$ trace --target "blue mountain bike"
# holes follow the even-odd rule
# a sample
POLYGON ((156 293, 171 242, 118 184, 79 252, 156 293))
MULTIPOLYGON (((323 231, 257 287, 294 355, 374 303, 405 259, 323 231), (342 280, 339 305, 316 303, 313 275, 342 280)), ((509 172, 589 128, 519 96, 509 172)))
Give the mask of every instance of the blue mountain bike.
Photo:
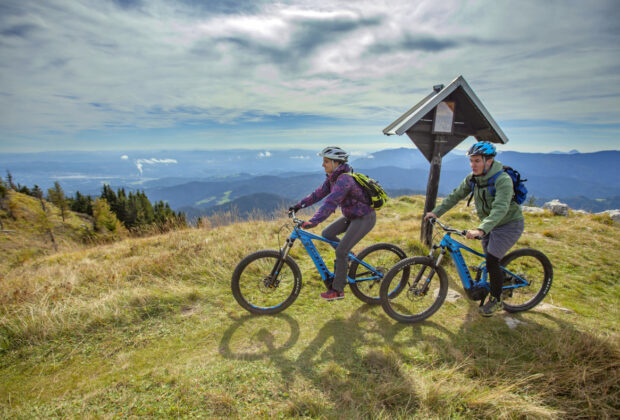
MULTIPOLYGON (((312 259, 316 268, 327 288, 331 286, 333 274, 327 267, 313 242, 318 241, 327 243, 335 247, 338 243, 304 230, 300 228, 304 221, 296 218, 294 212, 290 212, 289 217, 293 219, 294 227, 281 250, 262 250, 251 254, 242 259, 233 272, 231 285, 233 296, 242 307, 252 313, 259 314, 273 314, 281 312, 292 304, 300 293, 302 282, 302 275, 299 267, 289 253, 296 240, 300 240, 306 251, 312 259)), ((396 245, 388 243, 377 243, 366 248, 357 255, 349 252, 348 284, 354 295, 365 303, 380 304, 379 292, 380 284, 388 270, 406 257, 405 252, 396 245)), ((395 282, 397 288, 405 286, 395 282)))
MULTIPOLYGON (((439 309, 445 300, 448 289, 448 276, 440 264, 447 251, 452 258, 467 296, 472 300, 480 301, 482 305, 490 290, 485 261, 477 266, 468 267, 461 252, 463 250, 483 258, 486 256, 451 238, 451 234, 465 236, 465 231, 460 231, 444 225, 434 218, 430 221, 439 226, 446 232, 438 246, 434 243, 428 257, 418 256, 405 259, 396 264, 387 274, 380 288, 380 296, 382 307, 391 318, 404 323, 412 323, 421 321, 429 317, 439 309), (398 284, 398 293, 392 293, 393 283, 398 284), (435 257, 434 254, 437 249, 441 250, 435 257), (475 274, 473 278, 470 269, 475 274)), ((502 294, 503 308, 509 312, 518 312, 528 310, 537 305, 547 294, 552 284, 553 272, 552 264, 541 251, 525 248, 508 253, 499 262, 504 275, 504 281, 502 294)))

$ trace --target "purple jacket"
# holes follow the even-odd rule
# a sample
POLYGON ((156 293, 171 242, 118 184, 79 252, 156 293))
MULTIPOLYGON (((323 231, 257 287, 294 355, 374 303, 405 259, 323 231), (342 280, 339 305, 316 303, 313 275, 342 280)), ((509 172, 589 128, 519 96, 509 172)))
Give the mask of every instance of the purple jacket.
POLYGON ((369 200, 362 188, 352 177, 345 174, 354 170, 347 164, 342 164, 330 175, 327 178, 323 184, 312 193, 301 200, 297 205, 303 208, 310 206, 327 196, 325 201, 309 222, 314 224, 318 224, 326 219, 340 206, 342 213, 345 218, 350 219, 368 214, 374 211, 370 204, 369 200))

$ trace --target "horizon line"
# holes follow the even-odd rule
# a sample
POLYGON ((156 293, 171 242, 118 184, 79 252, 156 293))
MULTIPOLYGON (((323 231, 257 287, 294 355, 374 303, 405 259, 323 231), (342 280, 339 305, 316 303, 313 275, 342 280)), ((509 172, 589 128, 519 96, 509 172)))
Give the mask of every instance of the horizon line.
MULTIPOLYGON (((72 149, 52 150, 30 151, 18 151, 2 152, 1 155, 22 154, 75 153, 118 153, 122 155, 129 153, 138 153, 185 152, 211 152, 234 151, 240 152, 243 151, 268 151, 272 150, 283 151, 290 151, 297 150, 309 152, 316 152, 317 149, 304 148, 300 147, 292 147, 288 148, 275 146, 275 147, 218 148, 183 148, 169 149, 165 148, 159 149, 132 149, 122 150, 100 149, 72 149)), ((498 153, 509 152, 528 154, 590 154, 604 152, 618 152, 620 149, 603 149, 592 151, 582 152, 577 149, 573 148, 565 151, 558 149, 546 152, 533 152, 513 150, 498 150, 498 153)), ((386 148, 369 151, 368 154, 389 150, 408 149, 419 150, 416 146, 410 147, 401 146, 401 147, 386 148)), ((452 150, 465 151, 468 149, 457 147, 452 150)), ((349 149, 356 151, 360 149, 349 149)))

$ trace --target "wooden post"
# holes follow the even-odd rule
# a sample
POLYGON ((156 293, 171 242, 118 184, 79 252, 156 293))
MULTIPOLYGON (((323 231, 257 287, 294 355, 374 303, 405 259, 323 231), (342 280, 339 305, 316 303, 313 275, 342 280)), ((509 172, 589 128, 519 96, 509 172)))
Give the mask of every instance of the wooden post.
MULTIPOLYGON (((442 158, 440 153, 441 149, 441 145, 445 140, 442 135, 435 135, 434 137, 431 163, 426 193, 426 198, 424 210, 424 214, 430 212, 435 206, 438 193, 438 187, 439 183, 442 158)), ((432 232, 433 228, 431 224, 423 220, 421 228, 421 241, 429 247, 432 245, 432 232)))

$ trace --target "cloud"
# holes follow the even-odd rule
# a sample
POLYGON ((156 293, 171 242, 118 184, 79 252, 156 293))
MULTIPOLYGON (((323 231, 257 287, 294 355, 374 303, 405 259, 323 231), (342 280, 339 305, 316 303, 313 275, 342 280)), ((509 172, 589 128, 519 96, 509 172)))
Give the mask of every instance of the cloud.
POLYGON ((108 0, 112 3, 122 9, 126 10, 139 9, 143 7, 144 5, 143 0, 108 0))
POLYGON ((620 69, 618 9, 613 1, 559 3, 522 0, 517 6, 485 0, 471 2, 430 0, 381 2, 362 0, 356 2, 295 0, 285 2, 265 1, 125 0, 68 2, 61 0, 38 2, 7 0, 0 3, 0 141, 3 148, 100 148, 102 135, 117 142, 113 147, 135 141, 135 147, 149 146, 155 132, 164 144, 173 144, 187 133, 187 142, 206 147, 219 144, 214 130, 242 132, 246 142, 269 144, 269 135, 251 136, 270 123, 275 133, 278 121, 298 118, 297 127, 285 126, 299 135, 303 130, 350 131, 369 126, 380 138, 382 129, 427 94, 435 84, 449 82, 462 73, 500 125, 503 120, 545 120, 615 124, 620 123, 620 69), (319 126, 305 117, 317 116, 319 126), (215 138, 204 145, 203 138, 215 138))
POLYGON ((179 0, 180 6, 179 13, 189 16, 222 15, 250 15, 259 12, 264 5, 271 2, 263 0, 211 0, 207 1, 185 0, 179 0))
POLYGON ((267 151, 263 152, 260 152, 258 155, 259 158, 263 158, 270 157, 272 156, 271 152, 267 151))
POLYGON ((367 152, 358 150, 352 150, 348 153, 352 156, 365 156, 365 158, 368 154, 367 152))
POLYGON ((400 39, 393 42, 378 42, 368 47, 367 52, 370 55, 399 53, 411 51, 437 52, 452 48, 456 48, 460 43, 453 39, 442 39, 427 35, 416 35, 407 33, 400 39))
POLYGON ((137 168, 141 176, 143 173, 143 167, 146 163, 146 165, 169 164, 178 164, 177 160, 168 158, 166 159, 160 159, 153 158, 149 159, 137 159, 135 162, 137 168))
POLYGON ((27 38, 39 29, 40 29, 38 25, 32 24, 17 24, 12 26, 8 27, 0 32, 0 35, 4 37, 10 37, 27 38))
POLYGON ((275 65, 278 71, 289 73, 304 73, 313 67, 312 61, 324 48, 328 48, 360 31, 380 26, 383 19, 382 16, 365 17, 360 14, 347 11, 323 12, 313 12, 285 9, 271 15, 262 15, 240 18, 235 16, 222 20, 219 16, 217 24, 203 24, 198 29, 202 37, 191 50, 197 55, 222 61, 224 55, 240 60, 241 64, 275 65))
POLYGON ((127 160, 130 158, 126 155, 122 155, 121 158, 123 160, 127 160))

